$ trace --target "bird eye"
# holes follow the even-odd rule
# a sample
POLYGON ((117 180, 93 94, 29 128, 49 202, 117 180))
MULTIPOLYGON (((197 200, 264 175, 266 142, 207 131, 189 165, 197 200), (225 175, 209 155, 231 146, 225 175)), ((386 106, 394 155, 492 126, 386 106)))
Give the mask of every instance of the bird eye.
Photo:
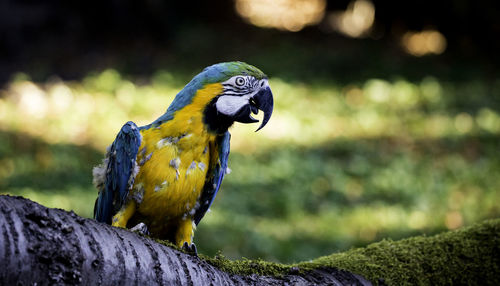
POLYGON ((237 77, 235 80, 236 85, 239 86, 243 86, 245 82, 245 79, 242 77, 237 77))

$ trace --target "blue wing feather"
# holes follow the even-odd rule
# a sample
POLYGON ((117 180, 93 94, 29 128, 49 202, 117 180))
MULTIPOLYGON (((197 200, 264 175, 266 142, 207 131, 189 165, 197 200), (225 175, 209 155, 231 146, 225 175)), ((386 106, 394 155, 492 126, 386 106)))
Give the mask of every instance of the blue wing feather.
POLYGON ((228 161, 228 157, 230 150, 230 134, 231 133, 227 132, 219 137, 217 142, 217 146, 219 149, 219 162, 216 166, 211 169, 212 174, 208 176, 202 193, 200 199, 200 206, 197 210, 194 215, 194 221, 196 225, 199 223, 213 202, 217 193, 220 188, 223 179, 226 172, 228 161))
POLYGON ((128 121, 121 129, 107 154, 107 160, 106 172, 103 185, 95 204, 94 213, 94 218, 99 221, 111 224, 112 216, 120 209, 124 202, 130 189, 133 185, 135 173, 136 159, 141 142, 141 135, 135 123, 128 121))

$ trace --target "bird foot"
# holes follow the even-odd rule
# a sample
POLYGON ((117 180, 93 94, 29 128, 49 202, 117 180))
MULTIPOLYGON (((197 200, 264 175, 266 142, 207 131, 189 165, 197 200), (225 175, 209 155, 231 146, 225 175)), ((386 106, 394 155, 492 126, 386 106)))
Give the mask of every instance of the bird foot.
POLYGON ((184 242, 183 247, 182 245, 182 250, 183 250, 187 253, 197 257, 198 256, 197 251, 196 245, 193 243, 192 242, 190 246, 188 243, 189 242, 184 242))
POLYGON ((138 234, 143 235, 150 235, 150 233, 146 225, 147 224, 141 223, 138 224, 130 229, 132 231, 138 234))

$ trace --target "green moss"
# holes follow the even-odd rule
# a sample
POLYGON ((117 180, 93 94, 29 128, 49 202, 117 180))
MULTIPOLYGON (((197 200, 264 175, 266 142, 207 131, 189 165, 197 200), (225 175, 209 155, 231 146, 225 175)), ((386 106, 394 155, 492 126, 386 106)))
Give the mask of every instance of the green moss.
MULTIPOLYGON (((229 260, 219 253, 214 257, 210 257, 202 254, 198 254, 200 258, 208 262, 222 271, 233 274, 245 275, 256 274, 260 275, 279 276, 287 273, 292 266, 271 262, 267 262, 259 259, 257 260, 251 260, 243 258, 242 260, 229 260)), ((185 250, 170 242, 170 241, 151 238, 152 239, 159 243, 179 251, 187 253, 185 250)))
POLYGON ((319 258, 311 262, 298 264, 303 267, 312 268, 323 266, 340 268, 359 274, 372 281, 382 279, 389 285, 446 285, 451 284, 470 285, 481 284, 500 285, 500 237, 500 219, 488 221, 455 231, 448 232, 430 237, 421 236, 394 242, 387 240, 372 244, 364 248, 355 249, 345 252, 319 258))
POLYGON ((182 248, 179 247, 175 244, 167 240, 162 240, 154 238, 147 236, 145 236, 153 240, 160 244, 162 244, 168 247, 172 248, 176 250, 182 251, 184 252, 182 248))
POLYGON ((470 227, 444 233, 431 237, 421 236, 397 241, 385 240, 370 245, 364 248, 353 249, 348 251, 318 258, 310 262, 287 265, 259 260, 241 260, 231 261, 220 255, 213 258, 201 256, 206 261, 224 271, 231 273, 244 275, 253 274, 278 276, 290 273, 293 268, 303 273, 319 267, 331 267, 343 269, 359 274, 374 282, 383 281, 389 285, 436 285, 459 284, 470 285, 481 284, 500 285, 500 257, 496 254, 500 253, 500 219, 486 221, 470 227))
POLYGON ((255 274, 259 275, 280 276, 289 272, 290 268, 294 266, 291 265, 287 265, 271 262, 264 261, 260 259, 255 260, 251 260, 243 258, 242 260, 230 260, 226 258, 223 255, 219 254, 213 258, 202 255, 200 257, 219 269, 225 272, 233 274, 246 275, 255 274))

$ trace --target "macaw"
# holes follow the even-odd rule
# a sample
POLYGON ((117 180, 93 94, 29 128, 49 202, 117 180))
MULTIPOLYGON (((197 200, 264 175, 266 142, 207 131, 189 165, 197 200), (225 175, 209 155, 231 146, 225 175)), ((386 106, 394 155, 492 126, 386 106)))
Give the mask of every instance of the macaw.
POLYGON ((154 237, 170 241, 181 247, 192 250, 194 230, 212 204, 227 170, 228 158, 230 147, 230 134, 227 129, 235 122, 248 123, 259 122, 251 116, 261 110, 264 114, 259 130, 267 124, 273 111, 273 97, 266 75, 258 68, 242 62, 227 62, 209 66, 191 80, 177 95, 164 114, 150 124, 140 127, 130 121, 123 126, 108 149, 102 164, 93 169, 94 184, 99 191, 94 208, 94 218, 98 221, 124 228, 135 226, 154 237))

